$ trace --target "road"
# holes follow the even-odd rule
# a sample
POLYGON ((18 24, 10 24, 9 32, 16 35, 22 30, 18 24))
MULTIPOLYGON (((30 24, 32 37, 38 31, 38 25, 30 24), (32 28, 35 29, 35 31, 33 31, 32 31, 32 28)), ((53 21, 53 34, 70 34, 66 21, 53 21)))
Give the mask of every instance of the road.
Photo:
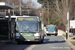
POLYGON ((63 39, 61 36, 47 36, 46 38, 45 36, 44 43, 38 45, 33 48, 33 50, 70 50, 69 46, 67 44, 63 39))
POLYGON ((16 42, 12 42, 4 46, 0 47, 0 50, 23 50, 31 45, 22 44, 18 45, 16 42))
POLYGON ((37 44, 33 42, 27 43, 29 42, 22 44, 19 45, 15 42, 13 42, 1 47, 0 46, 0 50, 27 50, 25 49, 29 50, 29 48, 33 50, 70 50, 70 49, 66 43, 61 36, 46 36, 44 40, 44 43, 40 44, 37 44))

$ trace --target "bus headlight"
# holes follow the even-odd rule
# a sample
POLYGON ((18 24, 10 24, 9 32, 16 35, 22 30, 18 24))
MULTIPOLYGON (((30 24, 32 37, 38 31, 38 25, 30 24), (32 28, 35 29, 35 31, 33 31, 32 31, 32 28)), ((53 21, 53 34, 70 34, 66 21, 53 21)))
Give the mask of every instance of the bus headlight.
POLYGON ((20 34, 18 33, 16 33, 16 36, 20 36, 20 34))
POLYGON ((46 33, 49 33, 47 30, 46 33))
POLYGON ((55 33, 56 33, 56 31, 52 32, 55 33))
POLYGON ((35 33, 34 36, 40 36, 39 33, 35 33))

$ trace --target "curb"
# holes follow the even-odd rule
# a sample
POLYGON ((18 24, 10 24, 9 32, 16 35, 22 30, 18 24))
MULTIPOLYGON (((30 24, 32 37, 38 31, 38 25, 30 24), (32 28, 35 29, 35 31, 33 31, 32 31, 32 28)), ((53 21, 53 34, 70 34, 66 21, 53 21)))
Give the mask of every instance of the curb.
POLYGON ((0 47, 10 43, 12 41, 8 41, 8 42, 0 42, 1 43, 0 46, 0 47))
POLYGON ((65 40, 67 39, 63 36, 62 35, 63 38, 67 43, 71 49, 71 50, 75 50, 75 48, 73 44, 68 40, 65 40))
POLYGON ((0 43, 0 47, 6 45, 6 43, 2 43, 1 45, 0 43))

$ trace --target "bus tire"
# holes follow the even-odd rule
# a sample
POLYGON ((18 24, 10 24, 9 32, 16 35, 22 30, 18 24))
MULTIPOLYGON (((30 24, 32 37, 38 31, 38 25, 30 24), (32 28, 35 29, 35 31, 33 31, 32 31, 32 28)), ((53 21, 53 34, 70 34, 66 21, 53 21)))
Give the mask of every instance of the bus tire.
POLYGON ((42 38, 41 43, 43 43, 44 37, 43 35, 43 40, 42 38))
POLYGON ((19 40, 17 43, 18 44, 20 44, 19 40))
POLYGON ((42 42, 40 41, 36 41, 37 44, 40 44, 42 42))
POLYGON ((54 35, 57 36, 57 34, 54 35))
POLYGON ((40 40, 35 43, 39 44, 41 43, 41 40, 40 40))
POLYGON ((41 40, 41 43, 43 43, 43 40, 41 40))

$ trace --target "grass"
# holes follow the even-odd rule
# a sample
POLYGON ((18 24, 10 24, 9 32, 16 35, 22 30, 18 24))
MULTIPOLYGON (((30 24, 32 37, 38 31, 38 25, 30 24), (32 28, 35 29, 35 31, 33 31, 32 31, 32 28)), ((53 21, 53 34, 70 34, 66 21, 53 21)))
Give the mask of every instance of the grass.
POLYGON ((9 37, 5 35, 1 35, 0 33, 0 37, 9 37))
MULTIPOLYGON (((71 35, 69 35, 69 37, 74 37, 71 35)), ((64 37, 67 37, 65 36, 67 35, 63 34, 64 37)))
POLYGON ((75 41, 69 41, 74 45, 75 45, 75 41))

